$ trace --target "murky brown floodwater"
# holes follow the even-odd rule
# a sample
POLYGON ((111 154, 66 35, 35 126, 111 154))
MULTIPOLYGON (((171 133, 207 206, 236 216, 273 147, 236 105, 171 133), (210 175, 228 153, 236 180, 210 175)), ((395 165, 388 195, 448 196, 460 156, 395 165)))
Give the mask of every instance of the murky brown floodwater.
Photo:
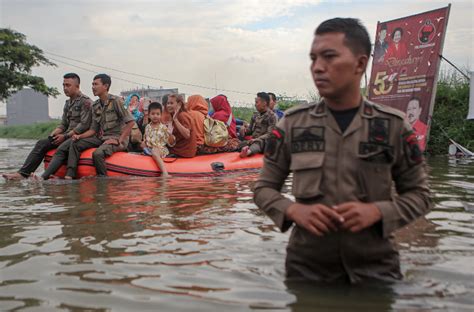
MULTIPOLYGON (((304 284, 288 285, 284 283, 284 258, 288 234, 280 234, 252 202, 251 185, 257 176, 257 172, 216 178, 176 178, 169 180, 136 178, 122 179, 88 179, 70 182, 60 180, 6 182, 0 178, 0 310, 5 311, 102 311, 106 310, 121 311, 246 311, 250 310, 311 311, 433 311, 472 311, 474 307, 474 162, 451 161, 446 157, 429 158, 431 185, 436 207, 426 218, 398 234, 405 280, 393 285, 326 285, 322 287, 304 284)), ((0 139, 0 171, 13 171, 21 165, 35 141, 0 139)))

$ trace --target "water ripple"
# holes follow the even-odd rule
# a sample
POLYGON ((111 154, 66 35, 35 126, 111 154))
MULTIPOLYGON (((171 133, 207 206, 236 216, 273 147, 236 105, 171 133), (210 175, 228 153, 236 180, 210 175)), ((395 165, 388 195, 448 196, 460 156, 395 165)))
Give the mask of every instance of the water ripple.
MULTIPOLYGON (((275 310, 312 311, 316 309, 338 311, 433 310, 469 310, 474 304, 474 281, 472 261, 474 254, 474 168, 470 162, 451 162, 444 158, 434 158, 430 160, 430 184, 435 204, 434 210, 424 218, 397 232, 396 242, 401 251, 402 269, 406 277, 402 282, 387 286, 365 285, 360 286, 299 284, 286 283, 284 265, 288 233, 281 234, 271 222, 252 202, 252 187, 258 173, 208 178, 177 178, 168 180, 143 178, 85 179, 71 182, 58 180, 43 182, 32 181, 0 182, 0 305, 3 310, 12 311, 20 309, 47 310, 133 311, 138 310, 218 311, 275 310)), ((12 171, 19 166, 34 142, 0 140, 0 171, 12 171)), ((291 189, 291 178, 283 185, 286 192, 291 189)))

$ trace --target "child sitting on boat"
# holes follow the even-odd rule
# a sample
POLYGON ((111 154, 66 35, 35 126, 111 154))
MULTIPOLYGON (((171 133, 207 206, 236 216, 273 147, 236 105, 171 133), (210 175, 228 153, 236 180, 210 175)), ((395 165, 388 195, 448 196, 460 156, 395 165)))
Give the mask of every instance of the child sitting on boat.
POLYGON ((148 114, 150 123, 146 125, 144 139, 142 143, 142 147, 146 155, 151 155, 157 164, 161 172, 163 177, 168 177, 169 175, 164 164, 163 159, 165 157, 170 153, 166 146, 168 143, 171 147, 174 143, 175 139, 171 133, 173 129, 168 129, 161 121, 161 117, 163 109, 161 104, 157 102, 152 102, 148 108, 148 114))

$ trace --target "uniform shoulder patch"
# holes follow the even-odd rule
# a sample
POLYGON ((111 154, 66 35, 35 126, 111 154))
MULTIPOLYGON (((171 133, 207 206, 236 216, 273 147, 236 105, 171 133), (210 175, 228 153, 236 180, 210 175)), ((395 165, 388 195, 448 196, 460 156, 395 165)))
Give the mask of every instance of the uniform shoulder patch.
POLYGON ((97 100, 95 100, 92 104, 93 109, 96 110, 101 109, 101 104, 99 99, 97 100))
POLYGON ((265 144, 264 156, 268 159, 273 161, 277 161, 281 147, 284 141, 284 137, 285 135, 284 131, 279 128, 274 128, 276 129, 273 129, 269 137, 266 139, 265 144))
POLYGON ((92 100, 90 98, 90 97, 82 93, 81 93, 80 97, 84 99, 92 100))
POLYGON ((386 113, 391 115, 399 117, 400 119, 404 119, 405 117, 405 113, 397 109, 384 105, 376 103, 370 101, 366 101, 367 103, 375 109, 380 112, 386 113))
POLYGON ((86 97, 83 102, 83 106, 84 108, 89 110, 90 109, 91 109, 93 102, 92 104, 92 100, 86 97))
POLYGON ((402 134, 405 150, 405 152, 407 156, 408 163, 412 166, 421 163, 423 160, 423 155, 419 146, 418 141, 418 140, 414 131, 413 130, 409 130, 402 134))
POLYGON ((285 111, 284 116, 289 116, 301 111, 306 110, 313 108, 319 104, 315 102, 310 102, 312 103, 300 104, 285 111))

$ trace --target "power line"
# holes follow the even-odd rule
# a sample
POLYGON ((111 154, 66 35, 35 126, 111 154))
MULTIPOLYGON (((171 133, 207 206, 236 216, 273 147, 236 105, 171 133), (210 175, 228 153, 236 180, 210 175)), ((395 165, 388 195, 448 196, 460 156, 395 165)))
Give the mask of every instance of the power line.
MULTIPOLYGON (((105 66, 98 65, 71 58, 54 53, 46 51, 44 53, 65 59, 95 67, 113 71, 121 73, 135 76, 148 79, 160 81, 170 83, 199 88, 211 90, 215 90, 215 87, 212 87, 194 84, 169 80, 161 78, 144 75, 125 71, 105 66)), ((218 89, 221 91, 241 94, 252 95, 257 94, 254 92, 248 92, 235 90, 225 89, 218 89)), ((67 65, 75 66, 71 64, 67 65)))
MULTIPOLYGON (((50 57, 49 58, 50 60, 70 66, 92 73, 97 74, 97 71, 91 70, 77 65, 73 64, 60 60, 50 57)), ((129 80, 114 76, 112 76, 110 77, 119 80, 137 85, 144 85, 143 83, 129 80)), ((157 89, 158 89, 158 87, 150 86, 157 89)))
MULTIPOLYGON (((49 59, 55 62, 70 66, 76 68, 95 74, 97 74, 97 71, 96 71, 73 64, 51 57, 49 57, 49 59)), ((115 76, 111 76, 111 78, 129 83, 136 85, 146 85, 156 89, 161 89, 155 86, 150 86, 149 84, 145 84, 141 82, 134 81, 122 78, 115 76)), ((249 101, 234 100, 234 102, 242 104, 243 103, 245 103, 245 107, 252 103, 247 102, 249 101)))

